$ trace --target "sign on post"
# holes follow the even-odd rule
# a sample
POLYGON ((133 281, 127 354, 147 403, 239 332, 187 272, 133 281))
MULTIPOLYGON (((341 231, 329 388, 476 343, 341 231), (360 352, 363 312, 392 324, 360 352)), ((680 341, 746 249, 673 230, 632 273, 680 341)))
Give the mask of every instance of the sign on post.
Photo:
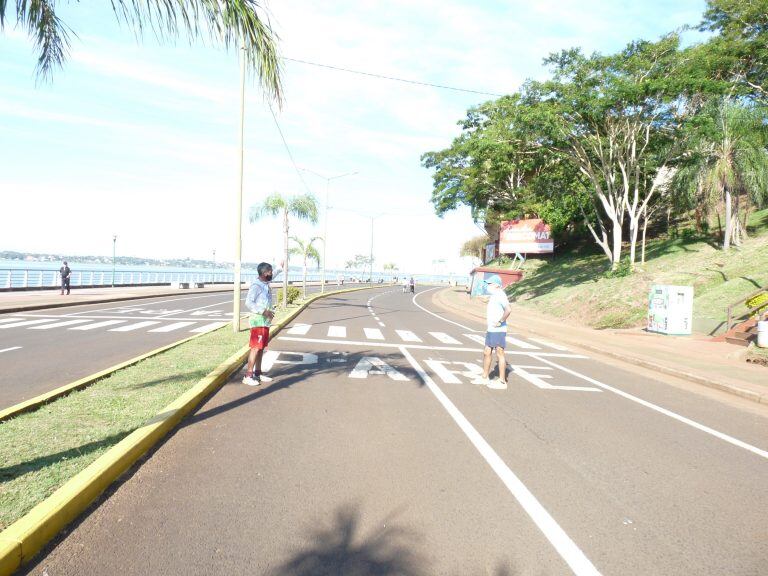
POLYGON ((541 219, 520 219, 501 222, 499 241, 499 252, 505 254, 537 254, 554 253, 554 243, 551 237, 551 227, 541 219))

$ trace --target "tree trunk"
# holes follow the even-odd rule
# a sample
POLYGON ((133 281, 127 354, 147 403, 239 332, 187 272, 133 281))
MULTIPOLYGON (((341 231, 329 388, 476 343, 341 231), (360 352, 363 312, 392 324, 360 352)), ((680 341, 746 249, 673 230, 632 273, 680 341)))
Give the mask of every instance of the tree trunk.
POLYGON ((616 270, 620 263, 622 244, 622 226, 621 222, 615 219, 612 219, 613 228, 612 235, 613 244, 611 257, 612 265, 612 270, 616 270))
POLYGON ((641 262, 643 264, 645 264, 646 258, 646 235, 648 220, 647 212, 645 212, 644 215, 643 228, 642 239, 641 262))
POLYGON ((636 218, 630 217, 630 269, 634 270, 635 266, 636 252, 636 246, 637 238, 639 230, 639 214, 636 218))
POLYGON ((287 309, 288 276, 289 264, 289 230, 288 211, 284 210, 284 262, 285 264, 283 286, 283 308, 287 309))
POLYGON ((724 189, 725 197, 725 229, 723 245, 723 250, 729 250, 731 242, 731 238, 733 233, 732 210, 732 200, 730 191, 727 187, 724 189))

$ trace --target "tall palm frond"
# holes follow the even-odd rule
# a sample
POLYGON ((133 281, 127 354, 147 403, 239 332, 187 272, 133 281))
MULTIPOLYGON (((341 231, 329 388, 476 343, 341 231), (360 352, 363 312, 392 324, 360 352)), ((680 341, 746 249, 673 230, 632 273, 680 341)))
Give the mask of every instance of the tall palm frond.
MULTIPOLYGON (((214 43, 221 43, 228 48, 243 46, 248 66, 257 74, 260 84, 269 97, 281 105, 283 96, 281 62, 277 48, 278 39, 261 2, 254 0, 111 0, 111 5, 118 20, 129 26, 139 38, 146 29, 151 29, 159 40, 175 38, 183 31, 192 41, 207 35, 214 43)), ((35 39, 39 54, 38 75, 49 79, 54 69, 63 66, 69 44, 69 28, 56 16, 54 0, 16 0, 16 19, 35 39)), ((0 30, 6 24, 8 0, 0 0, 0 30)))

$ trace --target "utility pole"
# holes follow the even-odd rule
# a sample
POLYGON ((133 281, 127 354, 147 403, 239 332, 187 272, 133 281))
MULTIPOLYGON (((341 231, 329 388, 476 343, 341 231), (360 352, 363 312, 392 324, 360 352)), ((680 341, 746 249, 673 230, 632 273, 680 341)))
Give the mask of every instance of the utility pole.
POLYGON ((370 255, 370 272, 369 279, 371 284, 373 284, 373 249, 374 227, 374 216, 371 216, 371 232, 370 255))
POLYGON ((242 241, 242 206, 244 139, 245 82, 246 70, 246 60, 244 39, 241 43, 240 90, 240 109, 239 132, 239 166, 236 211, 236 233, 234 275, 233 312, 232 327, 235 333, 239 332, 240 328, 241 271, 242 241))

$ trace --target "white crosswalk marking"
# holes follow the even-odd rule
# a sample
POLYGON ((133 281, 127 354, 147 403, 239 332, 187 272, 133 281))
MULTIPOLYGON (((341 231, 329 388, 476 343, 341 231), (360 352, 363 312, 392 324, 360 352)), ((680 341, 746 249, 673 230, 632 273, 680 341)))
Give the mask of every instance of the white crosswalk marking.
POLYGON ((472 334, 466 333, 462 335, 473 341, 484 345, 485 344, 485 340, 484 336, 477 334, 472 334))
POLYGON ((422 340, 411 331, 403 330, 394 330, 402 340, 408 342, 422 342, 422 340))
POLYGON ((148 331, 154 333, 166 333, 195 324, 195 322, 177 322, 171 324, 153 329, 148 331))
POLYGON ((76 320, 71 320, 60 322, 56 322, 51 324, 47 324, 40 326, 34 326, 29 329, 41 330, 45 330, 73 325, 80 324, 91 321, 87 319, 78 319, 76 320))
POLYGON ((300 323, 292 326, 287 332, 288 334, 299 335, 305 335, 310 329, 312 325, 310 324, 300 324, 300 323))
POLYGON ((431 335, 443 343, 450 344, 459 344, 461 342, 445 333, 441 332, 429 332, 430 336, 431 335))
POLYGON ((22 320, 22 318, 16 317, 14 318, 10 318, 0 319, 0 323, 6 323, 13 322, 17 322, 22 320))
POLYGON ((561 351, 569 351, 569 349, 561 345, 557 344, 538 338, 529 337, 530 340, 538 343, 552 348, 561 351))
POLYGON ((0 325, 0 329, 5 329, 26 326, 37 324, 46 323, 54 321, 54 319, 50 318, 46 318, 44 319, 40 319, 30 320, 0 325))
POLYGON ((198 333, 205 332, 219 328, 228 323, 225 322, 214 322, 196 328, 189 331, 193 333, 198 333))
POLYGON ((125 332, 136 330, 149 326, 154 325, 159 323, 159 321, 145 321, 120 327, 111 329, 108 331, 125 332))
POLYGON ((100 322, 69 328, 69 330, 87 331, 112 325, 124 323, 127 321, 123 320, 108 320, 106 321, 100 322))
POLYGON ((524 341, 518 339, 511 336, 506 337, 507 342, 513 345, 524 349, 539 350, 539 347, 524 341))
POLYGON ((380 329, 373 328, 364 328, 366 338, 374 340, 384 340, 384 337, 380 329))
POLYGON ((346 338, 347 332, 346 327, 342 326, 329 326, 327 335, 330 337, 346 338))

